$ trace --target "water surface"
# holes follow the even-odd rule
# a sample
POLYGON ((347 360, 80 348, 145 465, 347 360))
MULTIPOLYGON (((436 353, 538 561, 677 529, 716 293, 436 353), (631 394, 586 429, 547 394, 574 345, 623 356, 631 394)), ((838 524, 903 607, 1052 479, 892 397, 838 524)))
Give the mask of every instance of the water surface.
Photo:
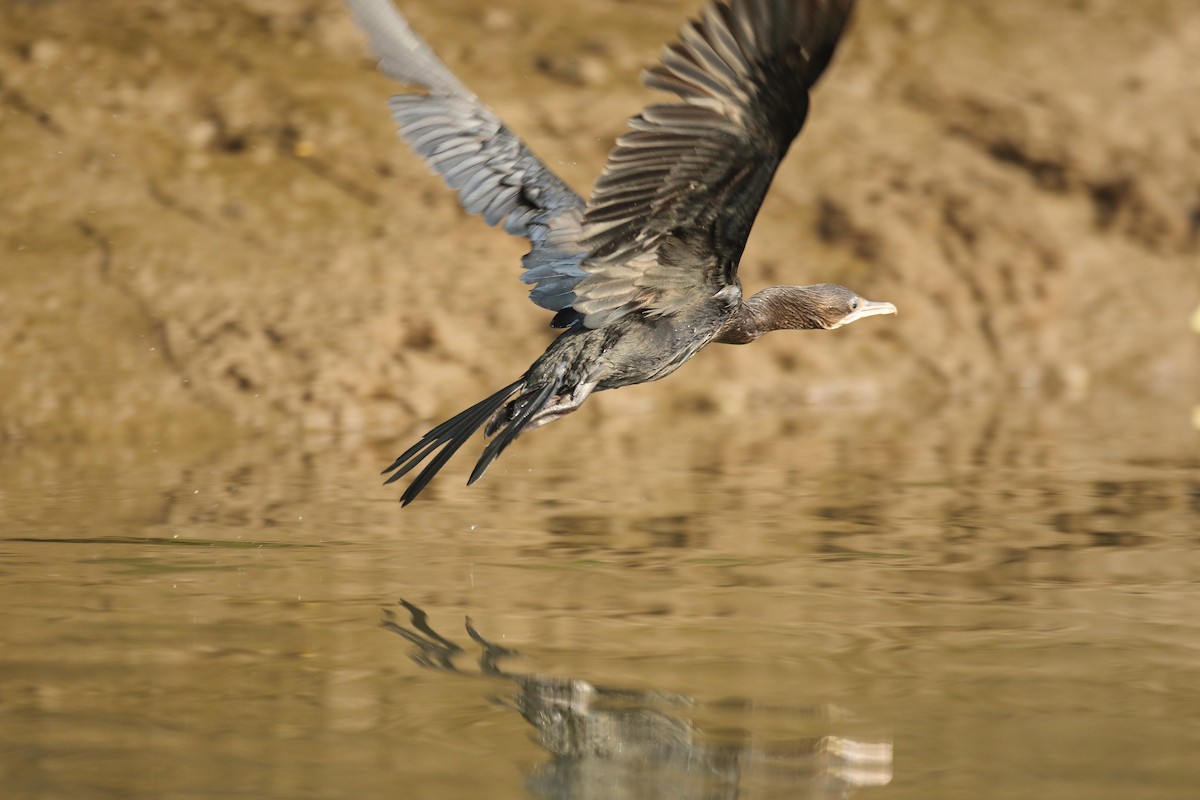
POLYGON ((1200 782, 1200 600, 1200 446, 1187 403, 1014 403, 998 407, 907 410, 768 409, 740 419, 696 412, 597 413, 538 431, 507 452, 481 484, 464 489, 468 463, 453 464, 420 501, 403 511, 374 475, 401 444, 352 440, 248 441, 196 449, 157 443, 11 449, 0 486, 0 601, 4 610, 0 672, 0 771, 8 797, 504 798, 781 797, 1193 797, 1200 782))

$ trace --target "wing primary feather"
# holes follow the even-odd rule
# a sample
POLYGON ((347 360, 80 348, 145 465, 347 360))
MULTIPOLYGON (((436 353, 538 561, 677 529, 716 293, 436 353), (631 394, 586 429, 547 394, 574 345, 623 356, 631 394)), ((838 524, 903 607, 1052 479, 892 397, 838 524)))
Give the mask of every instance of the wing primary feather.
POLYGON ((574 288, 573 306, 589 328, 603 327, 631 312, 665 316, 690 307, 737 281, 737 269, 749 232, 777 167, 807 117, 810 88, 830 59, 855 0, 712 0, 705 11, 680 29, 677 40, 662 51, 659 63, 642 73, 646 87, 675 94, 679 101, 651 105, 629 121, 630 130, 618 138, 584 212, 582 240, 590 252, 580 265, 587 274, 574 288))
POLYGON ((681 39, 693 55, 703 61, 703 67, 718 80, 727 92, 735 87, 738 79, 736 68, 718 53, 713 44, 705 34, 701 23, 694 22, 682 28, 681 39))
POLYGON ((730 10, 728 4, 712 3, 706 9, 703 31, 717 54, 741 77, 750 74, 751 67, 731 30, 729 19, 730 10))
MULTIPOLYGON (((424 93, 401 94, 389 100, 392 116, 406 142, 455 191, 467 212, 481 215, 490 226, 502 224, 507 232, 531 240, 530 262, 546 265, 554 277, 569 278, 574 285, 583 277, 577 266, 586 252, 580 228, 585 202, 546 166, 523 142, 449 70, 388 0, 347 0, 357 22, 363 29, 384 73, 399 81, 423 89, 424 93), (548 229, 560 234, 551 242, 543 233, 548 229)), ((530 294, 533 301, 556 312, 562 293, 530 294)))

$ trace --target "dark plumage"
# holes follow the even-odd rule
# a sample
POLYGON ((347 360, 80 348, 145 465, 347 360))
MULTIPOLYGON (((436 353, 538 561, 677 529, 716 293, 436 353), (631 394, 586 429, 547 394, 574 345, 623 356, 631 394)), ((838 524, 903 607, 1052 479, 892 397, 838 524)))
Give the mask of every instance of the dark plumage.
POLYGON ((619 138, 586 203, 541 163, 522 142, 440 62, 387 0, 347 0, 387 75, 425 91, 393 97, 390 104, 402 137, 457 192, 465 209, 532 242, 522 277, 535 304, 556 312, 552 325, 566 329, 517 381, 430 431, 386 469, 390 484, 433 455, 401 497, 405 505, 413 500, 451 456, 482 426, 491 437, 467 483, 473 483, 517 436, 577 409, 591 392, 655 380, 670 374, 709 342, 743 344, 778 329, 832 329, 867 316, 896 312, 891 304, 866 301, 841 285, 769 287, 743 302, 737 269, 750 229, 776 169, 808 115, 810 89, 828 65, 854 0, 716 0, 663 51, 661 63, 644 73, 645 85, 677 95, 682 102, 651 105, 629 121, 631 131, 619 138))

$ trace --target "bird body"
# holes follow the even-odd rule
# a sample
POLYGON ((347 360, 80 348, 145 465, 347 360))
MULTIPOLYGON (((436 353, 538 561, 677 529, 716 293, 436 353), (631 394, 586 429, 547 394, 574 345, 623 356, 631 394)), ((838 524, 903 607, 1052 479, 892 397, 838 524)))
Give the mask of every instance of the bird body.
POLYGON ((403 138, 458 194, 465 209, 531 241, 522 276, 534 303, 556 313, 551 325, 566 329, 518 380, 428 432, 384 471, 392 482, 430 458, 401 498, 407 505, 480 426, 491 437, 467 483, 473 483, 517 436, 576 410, 593 392, 666 378, 710 342, 744 344, 779 329, 832 329, 867 316, 896 312, 891 304, 866 301, 846 288, 830 284, 768 287, 744 301, 737 272, 745 242, 776 169, 809 114, 809 90, 829 63, 854 0, 714 0, 698 20, 688 23, 643 79, 647 86, 676 94, 681 102, 649 106, 629 121, 631 131, 619 138, 586 203, 565 185, 441 63, 387 0, 347 0, 387 74, 426 91, 396 96, 389 102, 403 138))

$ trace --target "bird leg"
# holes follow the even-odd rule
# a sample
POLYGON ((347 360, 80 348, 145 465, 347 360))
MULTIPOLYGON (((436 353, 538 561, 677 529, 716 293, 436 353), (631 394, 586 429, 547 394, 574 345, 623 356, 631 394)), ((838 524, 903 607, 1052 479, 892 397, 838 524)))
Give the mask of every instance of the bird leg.
POLYGON ((544 407, 533 416, 525 427, 525 430, 531 430, 568 414, 576 410, 592 392, 597 384, 596 381, 578 384, 570 395, 560 395, 555 397, 552 403, 544 407))

